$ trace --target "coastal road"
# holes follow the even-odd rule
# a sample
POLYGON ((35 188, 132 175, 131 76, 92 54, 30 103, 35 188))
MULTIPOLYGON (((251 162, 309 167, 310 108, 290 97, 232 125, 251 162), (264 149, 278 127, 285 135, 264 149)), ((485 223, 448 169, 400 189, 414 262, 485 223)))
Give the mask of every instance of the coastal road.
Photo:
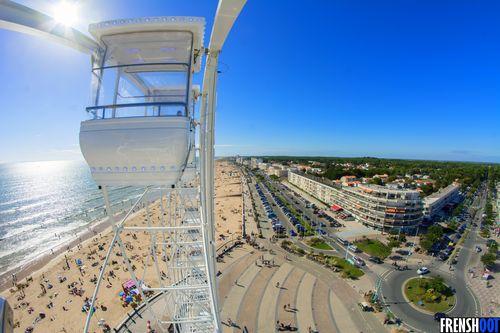
MULTIPOLYGON (((470 288, 466 285, 465 276, 474 248, 478 241, 477 234, 477 227, 472 226, 474 222, 479 225, 485 202, 484 192, 478 199, 479 205, 476 213, 472 218, 469 224, 470 229, 466 237, 461 244, 460 249, 456 257, 457 261, 456 265, 451 266, 451 271, 447 264, 437 265, 431 265, 431 275, 438 275, 442 276, 447 284, 455 290, 455 294, 457 301, 455 306, 447 315, 454 317, 469 317, 480 316, 481 312, 479 301, 470 288)), ((433 314, 429 314, 418 311, 407 302, 403 295, 403 286, 406 280, 417 276, 416 269, 419 267, 410 267, 413 269, 406 271, 397 271, 390 269, 381 274, 382 282, 382 294, 385 302, 389 309, 408 326, 416 331, 431 332, 438 332, 438 322, 434 321, 433 314)))
MULTIPOLYGON (((403 294, 403 288, 405 281, 418 276, 416 272, 417 267, 412 267, 410 270, 402 271, 389 270, 382 274, 382 295, 386 305, 396 316, 402 320, 404 324, 416 331, 427 332, 439 332, 438 322, 434 320, 433 313, 424 313, 414 308, 405 298, 403 294)), ((454 317, 466 317, 477 316, 478 310, 478 305, 471 291, 465 287, 462 279, 458 279, 451 274, 441 271, 430 273, 430 275, 440 275, 445 279, 445 283, 455 290, 456 304, 447 315, 454 317)))
MULTIPOLYGON (((434 321, 433 314, 424 313, 414 308, 405 300, 402 290, 405 281, 412 277, 417 277, 416 270, 419 267, 410 267, 410 270, 404 271, 395 271, 391 265, 387 264, 382 264, 377 267, 377 272, 385 271, 381 274, 382 282, 382 293, 389 308, 396 316, 402 320, 404 324, 415 331, 430 332, 436 332, 438 329, 437 322, 434 321)), ((431 275, 438 274, 443 277, 448 285, 455 289, 457 300, 455 307, 448 314, 452 316, 478 316, 480 312, 479 302, 471 290, 466 286, 465 279, 466 270, 473 250, 477 241, 475 227, 471 227, 474 229, 468 233, 461 246, 461 250, 457 253, 457 262, 452 271, 448 270, 449 265, 445 264, 438 265, 442 267, 431 267, 433 271, 431 275)), ((299 199, 299 204, 297 204, 291 195, 280 189, 281 194, 294 206, 301 209, 308 215, 311 214, 299 199)), ((475 203, 479 200, 479 208, 472 221, 477 223, 481 216, 484 204, 482 195, 481 194, 475 203)), ((375 282, 379 277, 376 273, 366 266, 363 269, 369 278, 375 282)), ((345 253, 345 247, 334 241, 330 241, 330 243, 338 253, 345 253)), ((281 220, 288 222, 288 220, 276 206, 272 206, 281 220)), ((293 243, 304 249, 308 249, 298 240, 293 243)), ((269 202, 274 202, 268 192, 264 191, 269 202)), ((358 255, 366 260, 367 254, 358 255)), ((286 223, 287 229, 291 228, 290 224, 286 223)))

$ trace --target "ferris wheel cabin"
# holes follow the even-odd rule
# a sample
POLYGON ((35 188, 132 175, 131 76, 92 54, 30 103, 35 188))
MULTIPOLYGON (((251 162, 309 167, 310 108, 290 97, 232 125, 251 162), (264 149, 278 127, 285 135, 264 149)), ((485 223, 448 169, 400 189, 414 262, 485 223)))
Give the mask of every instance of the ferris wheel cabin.
POLYGON ((91 25, 89 31, 101 45, 101 52, 93 56, 92 67, 92 95, 93 105, 86 109, 92 119, 81 122, 80 145, 83 155, 90 167, 93 179, 100 185, 174 185, 181 177, 194 147, 193 116, 195 92, 192 81, 193 73, 200 71, 203 47, 204 19, 195 17, 160 17, 154 18, 110 21, 91 25))

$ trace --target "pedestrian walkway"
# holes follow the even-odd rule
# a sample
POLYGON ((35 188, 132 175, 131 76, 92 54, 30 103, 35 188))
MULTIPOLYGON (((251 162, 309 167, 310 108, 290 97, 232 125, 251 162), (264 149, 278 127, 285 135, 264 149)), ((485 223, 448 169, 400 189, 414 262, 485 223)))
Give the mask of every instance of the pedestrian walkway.
POLYGON ((300 300, 296 305, 297 311, 298 332, 310 332, 311 330, 316 331, 316 326, 314 320, 313 310, 312 305, 312 298, 313 290, 317 280, 315 276, 309 273, 306 273, 300 284, 297 294, 297 299, 300 300))
POLYGON ((500 316, 500 302, 499 298, 500 292, 500 285, 498 281, 500 274, 491 272, 493 278, 487 281, 482 277, 485 272, 484 267, 480 259, 487 249, 485 239, 477 235, 477 230, 474 230, 469 237, 473 237, 475 236, 473 244, 469 249, 470 256, 466 265, 464 274, 466 283, 476 297, 478 302, 481 313, 477 313, 477 315, 488 316, 500 316), (483 250, 480 252, 475 251, 475 245, 478 245, 483 250))
POLYGON ((473 292, 479 301, 481 310, 481 315, 490 317, 491 316, 500 317, 500 302, 499 298, 500 292, 500 285, 495 279, 487 281, 482 279, 483 271, 482 264, 476 261, 475 263, 471 260, 474 266, 469 266, 469 269, 473 272, 465 271, 467 285, 473 292))

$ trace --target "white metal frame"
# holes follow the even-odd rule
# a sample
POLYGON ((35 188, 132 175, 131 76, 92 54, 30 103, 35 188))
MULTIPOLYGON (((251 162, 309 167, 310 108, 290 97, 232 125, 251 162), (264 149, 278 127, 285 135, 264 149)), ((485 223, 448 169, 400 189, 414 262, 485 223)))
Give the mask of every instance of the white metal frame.
MULTIPOLYGON (((214 195, 214 136, 217 71, 218 57, 228 34, 247 0, 219 0, 209 46, 205 49, 206 61, 201 96, 199 138, 199 158, 194 160, 200 163, 197 173, 199 180, 199 187, 192 189, 179 187, 173 188, 147 187, 143 193, 121 221, 115 221, 106 186, 102 187, 106 209, 114 234, 103 263, 91 301, 93 307, 115 244, 119 247, 129 271, 146 305, 146 310, 150 312, 162 329, 168 324, 175 324, 178 330, 184 332, 221 332, 217 293, 215 240, 214 195), (160 287, 148 288, 144 289, 136 274, 132 269, 121 235, 125 231, 146 231, 150 236, 151 259, 155 262, 155 270, 160 287), (160 292, 165 299, 174 295, 173 306, 169 309, 163 309, 161 315, 171 315, 169 321, 157 317, 144 291, 160 292), (176 250, 169 253, 177 260, 167 260, 174 280, 170 285, 164 285, 159 267, 160 261, 157 255, 157 246, 161 246, 163 255, 166 256, 169 248, 176 250), (159 200, 162 217, 159 225, 153 225, 149 217, 149 205, 152 199, 147 195, 154 191, 160 192, 159 200), (127 226, 130 216, 140 203, 146 203, 147 227, 127 226), (181 250, 191 246, 201 253, 202 260, 185 260, 181 250), (164 198, 168 198, 169 206, 168 222, 164 217, 164 198), (199 230, 201 239, 197 240, 189 230, 199 230), (199 216, 193 216, 193 211, 187 207, 198 207, 199 216), (182 225, 190 214, 190 225, 182 225), (191 314, 202 311, 207 314, 195 316, 191 314), (178 274, 182 271, 191 270, 189 274, 178 274), (182 205, 175 204, 179 199, 182 205), (158 242, 158 233, 162 234, 158 242), (178 216, 179 210, 183 213, 178 216)), ((91 55, 94 59, 99 58, 102 52, 97 42, 76 30, 58 24, 51 17, 9 0, 2 0, 0 4, 0 27, 49 39, 91 55)), ((89 330, 92 314, 90 310, 86 320, 84 332, 89 330)), ((184 182, 181 177, 177 185, 181 186, 184 182)), ((190 149, 195 149, 193 144, 190 149)))

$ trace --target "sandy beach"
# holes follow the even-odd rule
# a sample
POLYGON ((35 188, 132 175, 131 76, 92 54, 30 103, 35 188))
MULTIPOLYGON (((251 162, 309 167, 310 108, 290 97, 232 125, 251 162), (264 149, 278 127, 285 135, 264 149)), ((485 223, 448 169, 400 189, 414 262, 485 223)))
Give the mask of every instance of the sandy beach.
MULTIPOLYGON (((15 287, 11 276, 2 286, 2 296, 7 298, 14 311, 15 332, 25 332, 26 328, 33 327, 33 332, 82 332, 86 316, 84 307, 87 299, 92 296, 101 264, 104 259, 113 235, 108 224, 99 224, 67 245, 25 267, 21 271, 16 273, 17 283, 15 287)), ((246 184, 242 185, 242 175, 235 166, 225 161, 217 161, 216 168, 215 190, 216 240, 218 245, 242 235, 242 189, 245 194, 246 184)), ((99 292, 91 331, 101 332, 96 323, 101 319, 112 328, 122 321, 128 311, 132 310, 131 306, 123 306, 118 294, 122 291, 122 283, 131 278, 117 245, 112 252, 109 268, 106 272, 99 292)), ((127 257, 131 260, 132 269, 139 278, 144 277, 145 284, 154 283, 148 279, 148 271, 152 270, 154 265, 148 259, 150 235, 143 232, 123 232, 122 241, 126 248, 127 257)), ((150 221, 159 221, 162 213, 159 201, 148 206, 150 221)), ((147 224, 146 209, 140 209, 130 219, 131 223, 138 226, 147 224)), ((251 205, 246 204, 246 218, 248 224, 252 218, 251 205)))

